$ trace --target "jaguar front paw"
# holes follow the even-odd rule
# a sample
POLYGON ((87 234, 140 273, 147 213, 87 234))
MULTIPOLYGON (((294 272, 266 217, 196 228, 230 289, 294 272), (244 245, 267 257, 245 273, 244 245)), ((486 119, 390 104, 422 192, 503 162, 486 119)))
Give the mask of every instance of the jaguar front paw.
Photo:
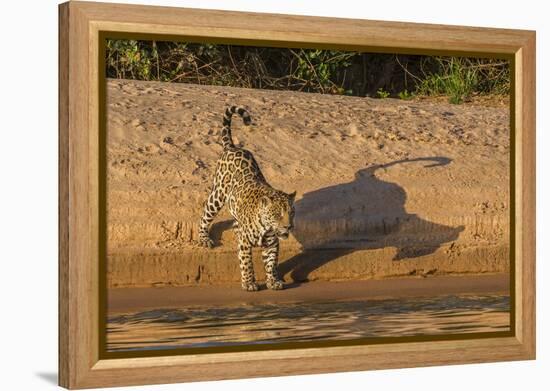
POLYGON ((200 247, 209 248, 213 248, 214 246, 214 242, 207 236, 203 236, 199 238, 198 242, 198 246, 200 247))
POLYGON ((268 279, 266 283, 268 289, 275 290, 283 290, 284 288, 284 282, 281 280, 272 280, 268 279))
POLYGON ((257 283, 255 282, 243 282, 241 285, 243 290, 251 292, 260 290, 259 289, 259 287, 257 283))

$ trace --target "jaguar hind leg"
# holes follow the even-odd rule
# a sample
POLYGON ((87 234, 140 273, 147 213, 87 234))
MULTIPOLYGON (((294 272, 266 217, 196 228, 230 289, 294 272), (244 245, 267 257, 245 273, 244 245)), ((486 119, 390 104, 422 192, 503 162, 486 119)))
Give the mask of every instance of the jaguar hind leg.
POLYGON ((204 205, 203 213, 200 222, 199 226, 198 239, 198 244, 203 247, 212 248, 214 244, 209 234, 209 229, 212 222, 215 217, 223 206, 225 201, 225 197, 222 192, 216 190, 216 186, 214 186, 211 191, 204 205))

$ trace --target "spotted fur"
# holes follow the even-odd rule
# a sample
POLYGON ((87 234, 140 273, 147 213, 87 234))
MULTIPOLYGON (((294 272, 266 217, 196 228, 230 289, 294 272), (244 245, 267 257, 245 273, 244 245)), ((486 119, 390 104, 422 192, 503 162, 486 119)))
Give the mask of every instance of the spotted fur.
POLYGON ((224 149, 218 161, 210 193, 205 203, 199 227, 199 245, 210 248, 214 246, 209 234, 209 228, 214 218, 224 205, 228 204, 229 210, 235 221, 234 227, 238 241, 238 255, 240 266, 242 289, 249 291, 259 290, 254 273, 252 259, 252 247, 263 247, 262 254, 268 288, 278 290, 284 287, 277 271, 279 247, 279 238, 286 239, 293 226, 295 193, 289 194, 275 189, 268 184, 251 152, 235 146, 232 139, 231 130, 232 115, 236 113, 242 118, 245 125, 250 125, 250 115, 243 107, 231 106, 225 110, 221 135, 221 141, 224 149))

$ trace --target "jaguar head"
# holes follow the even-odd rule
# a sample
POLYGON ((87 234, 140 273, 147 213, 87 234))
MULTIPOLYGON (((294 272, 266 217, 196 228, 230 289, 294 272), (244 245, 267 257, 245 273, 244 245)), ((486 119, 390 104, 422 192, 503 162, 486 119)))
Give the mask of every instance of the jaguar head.
POLYGON ((260 203, 263 213, 262 223, 268 230, 275 233, 280 239, 287 239, 291 231, 294 227, 294 201, 296 194, 296 192, 289 194, 283 192, 279 192, 273 196, 263 196, 260 201, 260 203))

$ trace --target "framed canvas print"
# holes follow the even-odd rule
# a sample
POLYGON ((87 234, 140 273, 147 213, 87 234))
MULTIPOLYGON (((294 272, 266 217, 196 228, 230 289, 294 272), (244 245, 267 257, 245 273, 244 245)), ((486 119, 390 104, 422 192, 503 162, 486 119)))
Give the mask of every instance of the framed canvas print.
POLYGON ((65 388, 84 388, 529 359, 535 358, 535 32, 528 31, 80 2, 60 4, 60 106, 59 380, 65 388))

